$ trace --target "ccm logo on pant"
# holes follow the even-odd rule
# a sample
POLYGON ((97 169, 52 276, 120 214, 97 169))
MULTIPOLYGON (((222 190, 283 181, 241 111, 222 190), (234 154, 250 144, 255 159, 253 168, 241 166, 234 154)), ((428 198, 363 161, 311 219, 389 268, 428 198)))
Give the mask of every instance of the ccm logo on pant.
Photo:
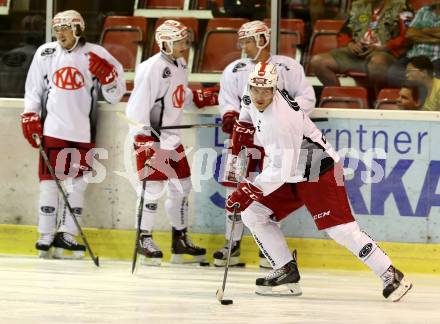
POLYGON ((316 220, 330 215, 330 210, 324 212, 314 215, 313 214, 313 219, 316 220))

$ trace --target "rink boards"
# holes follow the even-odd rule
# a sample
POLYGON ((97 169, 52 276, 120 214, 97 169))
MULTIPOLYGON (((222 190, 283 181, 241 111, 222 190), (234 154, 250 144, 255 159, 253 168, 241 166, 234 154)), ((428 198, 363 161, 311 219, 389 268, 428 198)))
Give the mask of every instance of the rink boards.
MULTIPOLYGON (((315 109, 313 117, 328 117, 328 121, 317 123, 328 139, 345 158, 347 191, 351 205, 362 228, 378 241, 393 242, 382 244, 387 253, 413 271, 440 273, 440 223, 438 185, 440 173, 440 152, 436 147, 440 137, 439 114, 434 112, 418 112, 323 109, 315 109)), ((128 123, 117 116, 116 111, 124 111, 125 103, 114 106, 102 105, 100 110, 97 146, 102 149, 96 157, 98 174, 88 188, 83 220, 92 244, 102 257, 125 259, 130 257, 132 249, 136 179, 133 172, 131 140, 127 135, 128 123)), ((38 195, 37 164, 39 155, 22 137, 19 119, 24 101, 15 99, 1 99, 0 104, 1 119, 0 134, 1 169, 0 222, 0 229, 0 253, 34 254, 33 245, 35 240, 36 206, 38 195)), ((208 248, 210 252, 223 243, 224 219, 222 207, 225 195, 224 190, 213 176, 215 163, 219 161, 225 136, 218 129, 182 130, 184 144, 192 167, 194 193, 190 196, 191 230, 197 233, 195 240, 208 248)), ((303 209, 283 222, 282 226, 291 246, 299 248, 302 266, 362 269, 362 265, 316 230, 309 214, 303 209)), ((167 257, 169 242, 169 224, 160 206, 156 224, 158 241, 167 257)), ((217 109, 211 109, 186 113, 184 123, 212 122, 218 120, 217 109)), ((243 257, 249 263, 256 262, 256 248, 250 237, 245 237, 243 257)))

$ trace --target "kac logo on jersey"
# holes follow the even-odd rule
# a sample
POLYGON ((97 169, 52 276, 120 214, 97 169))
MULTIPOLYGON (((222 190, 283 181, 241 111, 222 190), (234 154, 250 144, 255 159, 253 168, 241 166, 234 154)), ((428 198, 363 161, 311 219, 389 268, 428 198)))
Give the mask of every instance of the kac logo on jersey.
POLYGON ((73 67, 63 67, 55 72, 52 79, 53 83, 59 88, 66 90, 76 90, 82 88, 84 85, 84 78, 80 71, 73 67))
POLYGON ((183 85, 182 84, 178 86, 177 87, 175 91, 174 91, 172 96, 173 106, 176 108, 182 108, 185 100, 185 90, 183 85))

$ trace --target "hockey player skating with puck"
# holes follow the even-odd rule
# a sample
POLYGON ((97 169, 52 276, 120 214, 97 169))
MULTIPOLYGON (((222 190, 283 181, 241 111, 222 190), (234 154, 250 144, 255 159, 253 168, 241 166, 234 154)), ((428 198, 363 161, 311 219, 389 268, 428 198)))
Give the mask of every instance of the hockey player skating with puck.
MULTIPOLYGON (((223 72, 220 83, 219 103, 222 120, 222 130, 231 135, 235 121, 238 117, 240 110, 240 102, 243 92, 247 85, 248 76, 258 62, 269 62, 276 65, 279 77, 278 87, 286 92, 297 101, 301 108, 309 115, 314 108, 316 103, 314 90, 307 80, 302 66, 292 58, 286 56, 270 54, 270 30, 266 24, 258 20, 243 24, 238 32, 238 43, 248 58, 237 60, 228 65, 223 72)), ((258 143, 249 143, 248 148, 248 158, 247 177, 258 170, 258 166, 262 167, 264 155, 264 151, 258 143)), ((238 213, 234 231, 232 235, 233 242, 230 264, 235 265, 239 264, 240 250, 240 244, 244 226, 238 213)), ((231 235, 232 214, 226 211, 226 241, 224 247, 214 253, 214 265, 221 266, 225 265, 229 239, 231 235)), ((237 146, 232 148, 225 167, 225 174, 233 174, 230 169, 235 167, 229 161, 236 161, 239 149, 237 146)), ((226 187, 227 196, 231 193, 237 184, 235 179, 223 176, 222 183, 226 187)), ((270 268, 270 264, 260 252, 260 266, 270 268)))
POLYGON ((286 215, 298 207, 290 202, 300 199, 312 215, 318 229, 323 230, 338 243, 346 248, 383 280, 383 296, 393 301, 399 301, 413 285, 393 266, 391 260, 365 232, 361 231, 351 212, 343 181, 343 169, 338 155, 310 119, 298 106, 296 102, 277 89, 277 71, 273 64, 259 63, 249 77, 249 86, 243 97, 239 123, 256 128, 255 135, 265 150, 266 156, 264 169, 253 182, 242 181, 236 190, 228 197, 227 207, 230 211, 236 206, 242 213, 242 220, 250 230, 255 240, 274 268, 267 276, 256 280, 256 293, 263 295, 301 295, 298 285, 300 278, 295 255, 291 255, 282 232, 269 218, 273 215, 286 215), (317 169, 310 159, 303 168, 297 168, 301 163, 300 149, 303 138, 315 144, 318 150, 326 153, 317 169), (291 210, 280 210, 290 205, 291 210))
MULTIPOLYGON (((57 41, 42 45, 35 54, 27 76, 25 91, 25 110, 21 117, 23 133, 25 137, 33 147, 39 147, 31 135, 36 134, 40 139, 51 164, 57 172, 57 177, 61 180, 70 180, 71 184, 68 199, 76 218, 80 220, 83 208, 84 196, 87 185, 83 178, 83 174, 91 170, 90 161, 86 161, 86 153, 95 147, 96 115, 96 105, 99 93, 110 103, 118 103, 125 92, 125 84, 123 68, 103 47, 86 42, 83 34, 85 26, 82 16, 74 10, 59 12, 54 18, 52 22, 57 41), (71 156, 57 160, 62 149, 73 149, 71 156)), ((40 157, 39 173, 40 185, 38 231, 41 235, 35 245, 41 257, 50 256, 51 246, 56 248, 54 257, 63 257, 63 250, 73 251, 75 258, 84 256, 85 247, 75 240, 78 230, 71 215, 62 200, 59 201, 59 193, 56 184, 43 160, 40 157), (59 214, 59 228, 56 228, 57 214, 59 214)))
MULTIPOLYGON (((142 209, 140 229, 137 252, 144 256, 144 263, 155 265, 159 265, 163 256, 162 252, 153 240, 152 235, 158 200, 165 188, 167 197, 165 204, 166 213, 172 226, 172 263, 183 263, 187 261, 202 262, 205 258, 206 250, 193 244, 187 235, 188 217, 188 196, 192 186, 190 176, 190 170, 181 141, 179 129, 170 129, 157 132, 147 131, 131 126, 130 132, 134 139, 134 143, 139 180, 146 181, 145 188, 144 202, 142 209), (185 260, 183 256, 187 256, 190 260, 185 260)), ((164 126, 180 125, 184 106, 192 104, 192 98, 197 106, 216 104, 216 98, 210 93, 197 92, 193 94, 188 87, 187 74, 187 68, 184 56, 191 43, 191 34, 187 27, 179 22, 172 20, 167 20, 157 28, 154 37, 161 51, 139 65, 136 71, 134 87, 127 106, 126 114, 128 118, 141 124, 158 128, 164 126)))

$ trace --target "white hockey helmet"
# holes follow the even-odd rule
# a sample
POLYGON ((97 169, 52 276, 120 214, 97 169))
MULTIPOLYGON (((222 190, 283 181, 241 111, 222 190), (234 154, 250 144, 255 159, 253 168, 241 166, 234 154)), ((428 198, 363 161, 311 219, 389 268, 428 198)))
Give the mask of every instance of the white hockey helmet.
POLYGON ((270 30, 268 26, 263 22, 259 20, 255 20, 255 21, 248 22, 242 25, 240 28, 238 32, 238 36, 239 40, 241 39, 253 37, 258 47, 264 48, 265 47, 269 44, 270 40, 270 30), (261 45, 259 44, 260 36, 264 36, 266 41, 265 44, 261 45))
POLYGON ((85 23, 83 18, 80 13, 74 10, 68 10, 66 11, 60 12, 56 14, 52 21, 52 27, 54 28, 64 26, 69 26, 74 32, 75 35, 77 28, 76 26, 79 26, 80 30, 83 31, 85 30, 85 23))
POLYGON ((251 73, 250 73, 248 81, 249 86, 256 87, 269 88, 273 88, 274 92, 276 91, 278 79, 278 73, 275 65, 271 63, 264 63, 258 62, 256 65, 251 73))
POLYGON ((159 26, 156 30, 155 35, 155 40, 157 44, 160 49, 160 51, 167 55, 173 55, 173 42, 182 40, 187 38, 189 47, 191 40, 191 34, 187 27, 180 22, 173 20, 167 20, 159 26), (169 51, 166 50, 164 43, 168 44, 169 51))

